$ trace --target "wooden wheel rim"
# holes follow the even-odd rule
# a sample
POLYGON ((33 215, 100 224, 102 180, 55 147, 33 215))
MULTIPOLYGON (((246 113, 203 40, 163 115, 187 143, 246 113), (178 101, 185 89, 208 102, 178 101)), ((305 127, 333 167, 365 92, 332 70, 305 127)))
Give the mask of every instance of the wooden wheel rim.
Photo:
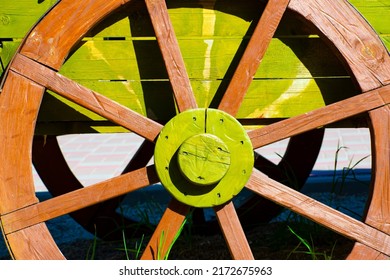
MULTIPOLYGON (((83 1, 77 2, 63 0, 35 27, 11 64, 1 97, 2 107, 0 112, 1 130, 2 135, 0 153, 4 155, 5 167, 1 169, 0 206, 3 228, 9 245, 15 258, 59 258, 63 257, 43 222, 15 231, 7 227, 7 214, 37 203, 31 171, 31 146, 35 122, 41 99, 46 86, 44 80, 31 82, 28 78, 21 76, 26 74, 20 66, 35 61, 34 67, 58 69, 74 44, 95 24, 127 2, 125 1, 83 1), (13 94, 16 90, 27 95, 26 103, 16 104, 13 94), (29 240, 29 248, 17 244, 20 239, 29 240), (77 10, 75 22, 68 21, 69 14, 74 14, 77 10), (15 160, 15 154, 27 155, 23 160, 15 160), (16 169, 21 171, 21 176, 14 176, 16 169), (13 127, 16 119, 22 124, 13 127), (47 23, 51 21, 56 22, 56 26, 47 23)), ((366 93, 364 99, 366 103, 363 109, 354 109, 357 113, 370 111, 373 135, 375 139, 374 145, 376 174, 379 170, 389 173, 388 154, 384 153, 388 145, 388 110, 387 103, 389 92, 390 71, 389 55, 374 32, 352 7, 345 1, 330 4, 321 0, 309 0, 305 2, 295 0, 289 1, 288 8, 308 19, 317 27, 345 59, 361 89, 366 93), (350 27, 354 26, 352 34, 346 32, 340 22, 329 24, 333 19, 327 18, 326 14, 333 14, 335 19, 341 20, 350 27), (345 38, 349 38, 357 44, 345 44, 345 38), (364 33, 364 40, 359 39, 364 33)), ((373 196, 367 215, 366 222, 375 229, 374 235, 378 236, 378 244, 367 243, 360 239, 350 257, 357 258, 362 257, 380 258, 389 255, 388 235, 380 233, 390 231, 387 227, 389 212, 381 206, 381 194, 387 194, 385 181, 376 175, 373 196)), ((260 132, 256 131, 249 135, 255 148, 275 141, 276 134, 265 129, 260 132)), ((270 198, 273 194, 268 194, 258 187, 264 183, 257 174, 248 184, 259 193, 270 198)), ((142 136, 153 142, 161 128, 151 123, 146 123, 150 128, 147 134, 140 132, 142 136)), ((282 134, 289 137, 304 130, 282 134)), ((185 213, 185 209, 172 207, 175 211, 185 213)), ((189 101, 182 101, 190 107, 195 105, 189 101)), ((284 205, 285 201, 275 200, 284 205)), ((322 125, 328 124, 321 121, 322 125)), ((184 105, 181 111, 186 109, 184 105)), ((349 116, 347 111, 345 117, 349 116)), ((312 218, 311 214, 306 215, 312 218)))

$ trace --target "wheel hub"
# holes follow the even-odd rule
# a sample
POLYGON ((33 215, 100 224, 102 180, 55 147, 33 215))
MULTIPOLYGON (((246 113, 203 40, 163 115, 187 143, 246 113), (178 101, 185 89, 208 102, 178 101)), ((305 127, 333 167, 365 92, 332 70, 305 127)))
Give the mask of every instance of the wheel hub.
POLYGON ((157 140, 154 154, 156 169, 162 184, 176 199, 188 205, 196 207, 210 207, 222 204, 230 200, 240 192, 250 177, 254 162, 254 156, 251 142, 245 130, 237 120, 225 112, 214 109, 195 109, 181 113, 169 121, 162 130, 157 140))

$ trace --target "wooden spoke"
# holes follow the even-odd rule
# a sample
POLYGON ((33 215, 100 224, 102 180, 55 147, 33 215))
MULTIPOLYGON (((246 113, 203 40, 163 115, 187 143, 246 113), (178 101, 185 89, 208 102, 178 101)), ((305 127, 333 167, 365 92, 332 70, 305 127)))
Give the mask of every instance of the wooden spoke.
POLYGON ((163 57, 172 86, 174 94, 180 112, 197 107, 196 101, 180 50, 177 39, 175 35, 173 27, 169 17, 165 0, 145 0, 155 32, 160 49, 162 53, 163 57))
POLYGON ((241 225, 236 211, 234 207, 233 202, 230 202, 221 206, 215 207, 215 211, 217 216, 218 221, 222 230, 226 241, 233 259, 240 260, 249 260, 254 259, 252 252, 241 225))
POLYGON ((237 68, 225 94, 218 108, 234 116, 236 115, 257 70, 264 56, 272 38, 276 30, 287 7, 289 0, 269 0, 261 17, 237 68))
POLYGON ((191 209, 191 207, 180 202, 174 199, 172 199, 167 208, 161 219, 148 244, 146 247, 141 259, 154 259, 152 260, 164 259, 169 251, 169 249, 177 236, 179 234, 185 220, 191 209))
POLYGON ((388 85, 383 87, 369 91, 359 95, 334 103, 322 108, 272 124, 266 127, 254 130, 248 132, 249 137, 251 138, 252 144, 255 149, 268 144, 311 130, 345 119, 349 117, 375 109, 384 106, 390 102, 390 85, 388 85))
MULTIPOLYGON (((32 156, 33 164, 40 178, 52 196, 59 196, 84 187, 71 170, 61 150, 57 137, 53 136, 35 136, 33 141, 32 156)), ((71 213, 69 214, 73 219, 87 230, 100 238, 107 240, 117 240, 122 238, 122 232, 113 230, 119 224, 123 224, 125 228, 130 228, 134 229, 133 224, 138 223, 116 212, 124 196, 110 199, 98 204, 93 205, 71 213)), ((134 171, 147 165, 153 155, 154 143, 144 140, 137 151, 123 171, 122 174, 134 171)), ((145 229, 139 227, 140 231, 145 229)), ((135 231, 132 231, 133 236, 135 231)))
POLYGON ((258 194, 271 200, 287 208, 294 212, 314 221, 336 232, 351 239, 355 240, 384 254, 390 257, 390 236, 379 230, 354 219, 338 211, 284 185, 272 180, 255 169, 246 187, 258 194))
POLYGON ((163 126, 119 104, 89 89, 82 86, 50 69, 18 53, 14 59, 11 70, 16 72, 55 92, 68 99, 108 119, 109 120, 126 128, 151 141, 154 141, 163 126))
POLYGON ((154 166, 140 169, 135 171, 85 188, 76 190, 60 196, 55 197, 40 203, 34 204, 2 216, 3 227, 5 234, 17 231, 22 229, 72 212, 127 193, 158 182, 157 176, 155 173, 154 166))

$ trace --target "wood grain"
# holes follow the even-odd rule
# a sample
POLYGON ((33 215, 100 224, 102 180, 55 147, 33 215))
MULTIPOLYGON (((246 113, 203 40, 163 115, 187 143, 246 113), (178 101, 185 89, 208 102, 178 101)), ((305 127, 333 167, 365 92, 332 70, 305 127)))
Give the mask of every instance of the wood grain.
POLYGON ((14 71, 24 76, 76 103, 126 128, 151 141, 154 141, 163 126, 143 116, 100 94, 82 86, 50 69, 22 55, 17 54, 11 68, 14 71))
POLYGON ((50 199, 18 210, 2 216, 3 228, 5 235, 28 227, 69 213, 100 202, 134 191, 158 182, 158 178, 154 170, 154 165, 149 167, 143 168, 137 170, 91 186, 73 191, 50 199))
POLYGON ((251 83, 266 52, 284 13, 290 0, 269 0, 265 9, 257 25, 245 51, 233 76, 218 108, 234 116, 236 115, 251 83))
POLYGON ((324 35, 327 41, 337 49, 356 77, 359 77, 359 85, 363 91, 370 90, 376 88, 381 84, 390 84, 390 57, 378 36, 372 28, 362 16, 345 0, 335 2, 330 6, 327 0, 309 0, 305 1, 295 0, 290 0, 289 9, 296 11, 314 23, 324 35))
POLYGON ((179 234, 185 220, 191 209, 191 207, 180 202, 174 199, 172 199, 164 213, 159 223, 147 245, 142 255, 141 259, 146 260, 154 260, 163 259, 167 257, 168 251, 178 234, 179 234))
POLYGON ((214 207, 219 224, 221 228, 226 241, 228 245, 229 250, 233 259, 238 260, 253 260, 254 258, 250 247, 238 217, 236 210, 235 210, 233 202, 230 202, 225 205, 214 207))
MULTIPOLYGON (((373 148, 372 157, 372 167, 371 190, 372 192, 369 198, 369 206, 366 210, 364 219, 367 224, 384 232, 390 235, 390 207, 389 203, 390 199, 389 181, 390 175, 390 163, 389 159, 390 143, 390 110, 389 106, 385 106, 370 112, 371 120, 371 125, 373 128, 373 132, 371 135, 371 144, 373 148)), ((350 259, 377 259, 390 258, 386 256, 364 244, 356 243, 353 250, 348 257, 350 259)))
POLYGON ((57 246, 52 236, 47 227, 43 222, 39 224, 35 225, 13 233, 7 235, 7 239, 12 245, 10 253, 12 257, 17 260, 64 260, 65 258, 57 246))
POLYGON ((179 111, 182 112, 189 109, 197 108, 196 100, 195 99, 187 72, 173 27, 168 14, 168 10, 166 5, 165 0, 146 0, 146 4, 151 18, 156 35, 164 60, 172 86, 179 111))
POLYGON ((349 117, 375 109, 384 106, 388 103, 390 95, 390 85, 388 85, 344 100, 339 102, 334 103, 322 108, 273 124, 266 127, 254 130, 248 132, 249 137, 251 138, 253 147, 258 148, 265 145, 314 129, 345 119, 349 117))
POLYGON ((31 138, 28 136, 33 134, 35 121, 37 116, 36 111, 37 110, 44 91, 43 87, 15 73, 9 73, 7 81, 4 86, 3 92, 0 96, 0 113, 2 117, 0 119, 0 135, 1 139, 0 144, 0 152, 3 163, 0 169, 0 213, 3 214, 26 206, 37 202, 31 168, 31 138), (6 94, 8 91, 17 94, 6 94))
POLYGON ((366 245, 390 257, 390 235, 383 232, 362 222, 356 220, 334 209, 311 198, 284 185, 270 179, 259 171, 254 170, 252 176, 247 185, 247 188, 262 196, 271 200, 283 206, 292 211, 316 222, 342 235, 366 245))
POLYGON ((61 0, 39 23, 35 28, 33 32, 29 33, 20 51, 23 54, 45 65, 58 70, 76 43, 98 22, 108 15, 128 2, 130 0, 87 0, 83 1, 61 0))

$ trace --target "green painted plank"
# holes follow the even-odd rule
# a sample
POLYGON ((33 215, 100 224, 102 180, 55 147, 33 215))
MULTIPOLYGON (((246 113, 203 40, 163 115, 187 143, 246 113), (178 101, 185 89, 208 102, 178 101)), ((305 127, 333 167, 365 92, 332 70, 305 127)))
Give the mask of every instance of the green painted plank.
MULTIPOLYGON (((61 69, 61 73, 90 88, 99 92, 140 113, 157 120, 167 121, 176 113, 171 89, 155 39, 149 17, 143 5, 139 2, 131 14, 121 11, 111 16, 90 32, 80 48, 74 52, 61 69)), ((309 36, 296 19, 287 14, 283 19, 281 27, 277 31, 277 39, 273 39, 270 47, 239 111, 238 118, 282 118, 294 116, 346 97, 354 93, 354 89, 344 70, 318 38, 309 36)), ((229 1, 229 5, 223 5, 211 0, 192 1, 182 0, 178 1, 168 1, 169 11, 179 42, 199 107, 216 107, 226 86, 220 82, 225 76, 229 76, 235 61, 235 55, 240 46, 248 38, 247 33, 253 26, 252 22, 259 14, 261 1, 252 1, 245 5, 238 1, 229 1)), ((112 132, 123 131, 122 128, 113 127, 102 118, 77 105, 54 95, 46 95, 41 108, 37 129, 38 133, 90 132, 96 130, 102 132, 112 132)), ((9 62, 21 39, 34 22, 56 1, 31 1, 26 0, 18 1, 0 0, 0 38, 9 38, 0 45, 0 56, 3 66, 9 62)), ((389 16, 390 1, 354 0, 352 2, 380 34, 385 45, 390 47, 389 16)))
POLYGON ((0 3, 1 10, 0 11, 0 38, 23 38, 25 35, 44 13, 52 7, 56 2, 56 0, 46 0, 42 1, 32 0, 1 0, 0 3))
MULTIPOLYGON (((266 111, 269 117, 276 118, 290 117, 297 114, 323 106, 324 102, 329 103, 345 98, 355 92, 352 83, 348 78, 330 79, 266 79, 254 80, 248 91, 247 96, 238 114, 238 118, 251 118, 263 116, 261 112, 266 111), (291 105, 280 111, 280 106, 285 106, 288 101, 291 105), (326 101, 321 97, 323 93, 326 101)), ((136 111, 159 121, 167 121, 176 113, 169 82, 154 82, 100 82, 106 96, 136 111)), ((50 121, 105 120, 91 113, 87 110, 66 100, 48 95, 43 102, 39 120, 45 122, 50 121), (73 108, 59 109, 64 103, 69 104, 73 108)), ((192 85, 196 94, 196 98, 200 107, 216 107, 221 97, 220 93, 216 90, 220 85, 220 81, 192 81, 192 85)), ((96 81, 91 81, 90 88, 96 81)))
MULTIPOLYGON (((72 79, 85 80, 93 79, 100 80, 154 80, 167 79, 165 67, 156 41, 152 40, 140 41, 87 41, 68 59, 60 71, 64 75, 72 79)), ((291 78, 298 77, 302 78, 332 76, 336 77, 347 75, 336 58, 321 40, 317 38, 287 38, 280 40, 274 38, 255 78, 291 78)), ((180 40, 179 42, 190 79, 218 80, 223 78, 240 56, 236 54, 242 41, 237 39, 214 39, 205 44, 204 40, 180 40)))
POLYGON ((386 0, 350 0, 350 2, 366 19, 373 27, 379 35, 385 34, 388 35, 390 34, 390 1, 386 0))
MULTIPOLYGON (((251 20, 259 15, 262 4, 256 1, 252 1, 244 5, 239 1, 228 1, 229 5, 214 4, 214 1, 197 1, 195 5, 193 1, 168 1, 168 6, 171 8, 169 12, 177 34, 179 36, 204 36, 211 34, 217 36, 241 36, 247 29, 250 25, 251 20), (188 27, 188 22, 194 23, 188 27), (178 8, 179 5, 187 8, 178 8), (234 16, 227 14, 232 13, 234 16)), ((52 0, 39 1, 27 0, 10 1, 8 0, 1 0, 0 5, 2 8, 0 12, 0 38, 22 38, 39 19, 56 1, 52 0)), ((140 36, 140 33, 152 35, 153 34, 148 14, 143 6, 134 8, 134 12, 129 15, 126 10, 121 11, 110 17, 93 31, 89 36, 107 37, 134 36, 140 36), (107 22, 115 22, 113 26, 107 27, 107 22)), ((390 12, 390 1, 351 0, 351 2, 359 11, 369 21, 379 34, 389 34, 390 26, 390 17, 388 16, 390 12)))

